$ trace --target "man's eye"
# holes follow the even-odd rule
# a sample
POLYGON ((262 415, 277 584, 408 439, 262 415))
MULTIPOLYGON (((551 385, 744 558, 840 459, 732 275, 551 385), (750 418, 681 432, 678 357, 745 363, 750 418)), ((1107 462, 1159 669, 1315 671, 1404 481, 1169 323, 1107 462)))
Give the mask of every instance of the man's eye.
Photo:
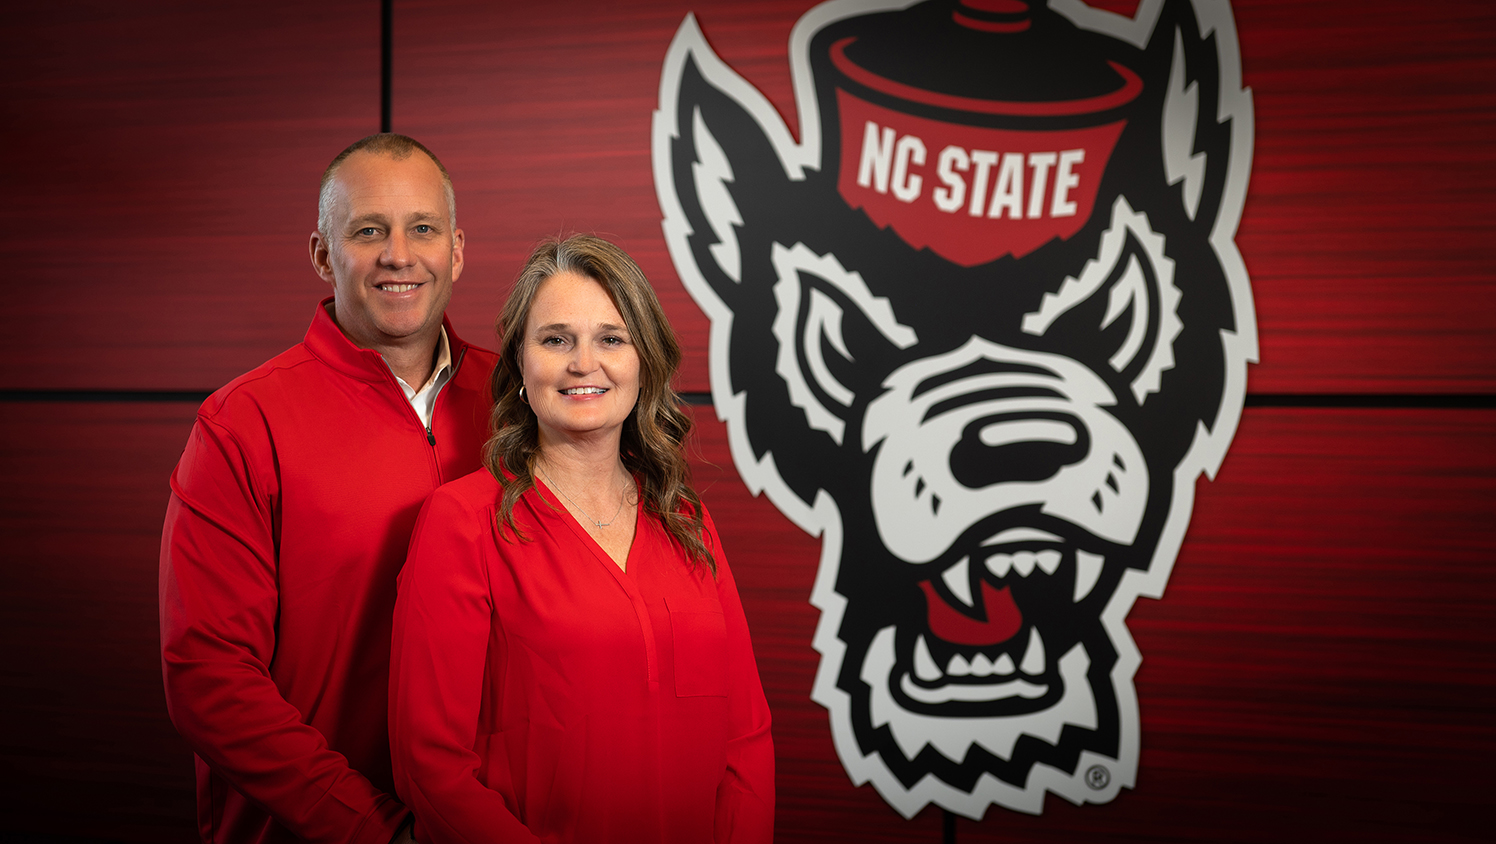
POLYGON ((378 230, 373 227, 365 227, 358 230, 357 234, 361 236, 370 237, 376 235, 378 230))
POLYGON ((426 224, 422 224, 415 227, 415 231, 420 234, 430 234, 433 230, 431 226, 426 224))

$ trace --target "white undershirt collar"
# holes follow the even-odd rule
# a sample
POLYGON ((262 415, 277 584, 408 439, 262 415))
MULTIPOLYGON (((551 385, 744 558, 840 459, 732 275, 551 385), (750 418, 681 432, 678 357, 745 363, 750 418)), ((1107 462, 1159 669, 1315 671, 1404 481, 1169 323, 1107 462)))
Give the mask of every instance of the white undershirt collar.
POLYGON ((438 339, 436 360, 432 375, 419 390, 413 388, 396 374, 395 379, 425 427, 429 432, 436 398, 440 390, 450 378, 452 374, 452 362, 449 340, 443 327, 438 339))

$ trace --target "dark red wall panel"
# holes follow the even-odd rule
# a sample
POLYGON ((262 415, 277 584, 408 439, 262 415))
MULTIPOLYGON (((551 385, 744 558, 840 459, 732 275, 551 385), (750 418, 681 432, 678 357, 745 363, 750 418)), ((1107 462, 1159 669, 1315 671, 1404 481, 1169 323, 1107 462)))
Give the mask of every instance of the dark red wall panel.
POLYGON ((167 719, 161 681, 156 605, 157 558, 171 470, 180 455, 197 408, 188 404, 28 403, 4 405, 4 436, 0 438, 0 533, 4 538, 4 577, 0 581, 0 637, 5 653, 0 674, 0 799, 10 832, 27 831, 167 844, 196 840, 192 755, 167 719))
POLYGON ((6 46, 0 53, 0 135, 7 163, 0 171, 0 249, 12 257, 18 295, 9 299, 16 325, 0 337, 0 389, 212 389, 301 338, 316 301, 331 291, 311 270, 306 243, 315 226, 317 184, 328 161, 352 140, 379 129, 379 5, 365 2, 220 4, 158 0, 127 4, 67 0, 6 8, 6 46))
POLYGON ((1496 133, 1496 10, 1481 2, 1419 4, 1318 0, 1311 2, 1235 2, 1245 82, 1253 89, 1257 132, 1253 174, 1238 241, 1256 291, 1263 362, 1250 374, 1249 389, 1258 392, 1491 392, 1496 381, 1496 270, 1489 245, 1496 240, 1496 133))

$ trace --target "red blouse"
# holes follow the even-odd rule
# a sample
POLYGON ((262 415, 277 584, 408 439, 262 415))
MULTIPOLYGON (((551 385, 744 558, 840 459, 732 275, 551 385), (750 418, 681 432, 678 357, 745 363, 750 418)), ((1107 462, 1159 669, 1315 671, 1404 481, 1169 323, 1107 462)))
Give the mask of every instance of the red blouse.
POLYGON ((709 516, 706 520, 719 574, 689 562, 660 523, 640 510, 625 573, 540 483, 514 506, 515 521, 529 541, 500 538, 495 522, 500 485, 484 470, 437 489, 422 510, 399 582, 391 663, 390 728, 396 791, 417 816, 416 838, 425 842, 656 842, 770 842, 773 833, 774 765, 769 712, 755 663, 740 599, 709 516))

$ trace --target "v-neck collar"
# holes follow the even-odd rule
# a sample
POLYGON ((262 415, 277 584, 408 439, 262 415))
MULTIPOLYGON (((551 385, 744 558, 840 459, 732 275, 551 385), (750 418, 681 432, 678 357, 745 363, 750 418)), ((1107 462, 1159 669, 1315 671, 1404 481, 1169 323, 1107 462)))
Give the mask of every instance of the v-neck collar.
POLYGON ((642 633, 648 676, 652 691, 658 691, 659 665, 655 633, 645 597, 638 580, 638 568, 649 555, 648 551, 634 552, 652 540, 643 537, 643 532, 654 528, 647 523, 641 495, 636 507, 636 527, 626 560, 625 568, 621 569, 560 501, 559 497, 538 477, 534 479, 533 490, 542 506, 556 511, 550 515, 565 524, 590 551, 596 563, 606 569, 632 606, 642 633))
POLYGON ((575 517, 551 488, 538 475, 533 480, 536 491, 542 502, 556 511, 555 515, 563 521, 589 549, 595 557, 616 575, 621 575, 620 580, 632 586, 637 562, 635 552, 639 545, 641 530, 644 526, 644 513, 642 496, 636 496, 636 523, 633 537, 626 555, 624 567, 620 567, 617 563, 575 517), (538 494, 543 491, 545 496, 538 494))

